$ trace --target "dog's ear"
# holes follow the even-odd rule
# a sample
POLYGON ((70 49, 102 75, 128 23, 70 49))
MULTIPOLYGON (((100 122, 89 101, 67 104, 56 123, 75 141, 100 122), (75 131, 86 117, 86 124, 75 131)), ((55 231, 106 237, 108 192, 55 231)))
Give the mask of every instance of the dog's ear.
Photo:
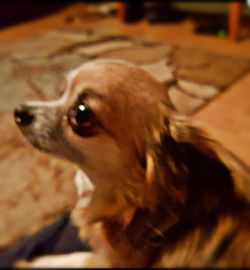
POLYGON ((218 157, 229 170, 232 178, 235 191, 238 195, 249 202, 250 202, 250 167, 248 166, 240 160, 237 156, 227 149, 221 145, 220 144, 214 143, 214 149, 218 157))
MULTIPOLYGON (((165 116, 163 112, 155 122, 149 129, 146 136, 147 140, 144 154, 141 159, 141 165, 144 170, 145 182, 145 186, 147 186, 148 193, 143 194, 149 201, 146 208, 138 208, 136 209, 132 218, 126 229, 128 239, 133 246, 140 249, 145 243, 150 244, 156 244, 154 239, 162 240, 163 234, 162 232, 167 230, 173 226, 177 221, 179 215, 183 208, 183 204, 186 197, 186 183, 182 181, 184 180, 185 167, 181 168, 182 164, 177 162, 172 156, 172 152, 174 152, 177 145, 170 136, 169 123, 169 111, 165 116)), ((179 160, 181 161, 181 156, 179 160)))
POLYGON ((135 213, 127 229, 128 238, 132 241, 135 246, 140 246, 156 232, 160 233, 166 231, 177 222, 183 212, 183 209, 187 207, 196 213, 200 211, 209 211, 226 202, 236 198, 240 192, 250 194, 249 189, 249 170, 239 160, 226 150, 218 143, 209 138, 209 136, 200 129, 192 124, 190 120, 183 116, 166 114, 158 127, 152 127, 148 137, 148 141, 144 156, 141 163, 145 171, 145 184, 149 186, 152 191, 151 196, 152 201, 154 201, 153 208, 141 209, 135 213), (139 224, 143 224, 144 231, 140 230, 134 238, 134 232, 139 224))
MULTIPOLYGON (((181 146, 174 136, 180 132, 176 126, 176 121, 173 114, 163 108, 160 112, 158 124, 151 128, 148 137, 147 143, 145 149, 144 159, 145 179, 146 184, 157 190, 157 196, 162 196, 170 198, 181 203, 185 200, 185 195, 186 183, 182 181, 185 177, 187 170, 183 155, 183 150, 181 146)), ((187 128, 183 124, 187 118, 179 117, 174 116, 182 122, 183 130, 181 130, 181 134, 188 133, 187 128)))
POLYGON ((196 160, 197 164, 196 168, 207 165, 209 169, 209 163, 215 166, 211 172, 211 177, 216 176, 216 168, 220 169, 220 172, 226 176, 231 179, 233 188, 237 195, 246 199, 250 201, 250 168, 245 164, 235 155, 227 149, 220 143, 214 140, 206 133, 201 129, 193 124, 190 119, 183 117, 178 116, 173 118, 172 123, 170 120, 170 135, 175 141, 179 143, 184 150, 184 155, 187 155, 187 159, 192 158, 193 155, 199 157, 196 160))

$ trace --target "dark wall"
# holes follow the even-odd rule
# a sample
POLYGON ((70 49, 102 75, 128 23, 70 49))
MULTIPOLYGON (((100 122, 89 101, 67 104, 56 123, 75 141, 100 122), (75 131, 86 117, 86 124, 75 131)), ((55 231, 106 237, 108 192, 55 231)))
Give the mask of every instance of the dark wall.
POLYGON ((70 2, 72 3, 73 1, 66 1, 50 3, 45 1, 44 3, 42 2, 37 2, 33 1, 35 2, 14 2, 12 3, 0 2, 0 27, 3 27, 12 25, 17 23, 34 19, 43 16, 61 9, 67 6, 70 2))

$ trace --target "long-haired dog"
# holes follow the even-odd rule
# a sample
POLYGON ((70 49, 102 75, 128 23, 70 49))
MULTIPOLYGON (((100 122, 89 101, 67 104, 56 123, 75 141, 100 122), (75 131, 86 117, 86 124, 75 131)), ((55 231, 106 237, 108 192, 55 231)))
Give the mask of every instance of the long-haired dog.
POLYGON ((93 249, 90 253, 76 253, 63 256, 38 258, 25 266, 126 267, 187 267, 230 266, 250 266, 250 191, 249 168, 221 146, 210 138, 200 129, 192 124, 191 120, 174 112, 166 91, 163 86, 141 68, 133 64, 117 60, 103 60, 89 62, 70 72, 67 76, 68 85, 65 93, 58 101, 44 102, 27 102, 15 110, 15 119, 22 132, 29 142, 37 148, 75 163, 82 171, 76 179, 79 189, 79 200, 72 214, 73 219, 79 227, 81 238, 88 240, 93 249))

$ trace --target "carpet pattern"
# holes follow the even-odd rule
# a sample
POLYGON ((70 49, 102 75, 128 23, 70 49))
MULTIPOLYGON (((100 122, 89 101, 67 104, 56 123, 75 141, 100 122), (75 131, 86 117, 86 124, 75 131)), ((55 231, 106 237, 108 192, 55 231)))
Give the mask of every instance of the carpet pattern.
POLYGON ((65 80, 63 74, 73 68, 87 61, 98 58, 117 58, 127 60, 140 65, 166 87, 173 104, 177 111, 190 115, 206 104, 224 90, 237 79, 250 69, 250 65, 247 60, 190 48, 172 46, 168 44, 143 40, 136 37, 118 36, 105 36, 100 33, 89 30, 71 30, 62 28, 49 31, 18 43, 12 44, 0 52, 0 130, 1 134, 0 163, 0 249, 29 234, 30 234, 74 205, 76 198, 76 193, 73 182, 75 167, 68 163, 48 156, 33 149, 24 139, 15 125, 12 116, 13 109, 23 101, 32 99, 47 100, 58 98, 65 90, 65 80))

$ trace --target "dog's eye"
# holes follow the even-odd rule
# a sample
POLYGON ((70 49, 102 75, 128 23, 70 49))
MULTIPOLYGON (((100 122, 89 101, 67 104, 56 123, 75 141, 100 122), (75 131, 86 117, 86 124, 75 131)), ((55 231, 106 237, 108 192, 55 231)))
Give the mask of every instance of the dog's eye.
POLYGON ((95 133, 96 123, 97 123, 95 115, 89 106, 83 103, 80 103, 73 107, 69 112, 68 119, 71 126, 74 132, 81 136, 89 136, 94 134, 95 133))
POLYGON ((93 117, 93 114, 90 108, 87 106, 83 104, 79 104, 76 109, 75 116, 75 121, 77 125, 82 126, 87 126, 91 125, 91 121, 93 117))

